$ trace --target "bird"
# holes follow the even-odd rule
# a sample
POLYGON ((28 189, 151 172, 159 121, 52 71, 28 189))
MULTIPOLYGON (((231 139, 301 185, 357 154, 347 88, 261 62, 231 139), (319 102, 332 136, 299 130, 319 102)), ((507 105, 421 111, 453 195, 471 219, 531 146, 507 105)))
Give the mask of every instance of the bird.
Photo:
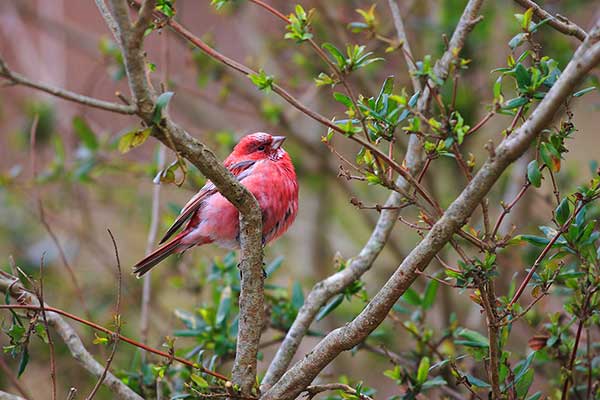
MULTIPOLYGON (((225 160, 223 164, 256 198, 261 209, 263 226, 262 243, 266 245, 284 234, 294 221, 298 211, 298 195, 299 189, 295 170, 289 154, 281 147, 286 136, 275 136, 261 131, 244 136, 225 160)), ((188 202, 182 209, 179 215, 163 237, 158 248, 134 265, 133 273, 139 278, 145 274, 171 254, 183 252, 192 247, 213 243, 223 248, 236 249, 240 247, 239 234, 239 211, 220 193, 212 182, 208 181, 188 202), (179 233, 173 236, 184 224, 186 225, 179 233)))

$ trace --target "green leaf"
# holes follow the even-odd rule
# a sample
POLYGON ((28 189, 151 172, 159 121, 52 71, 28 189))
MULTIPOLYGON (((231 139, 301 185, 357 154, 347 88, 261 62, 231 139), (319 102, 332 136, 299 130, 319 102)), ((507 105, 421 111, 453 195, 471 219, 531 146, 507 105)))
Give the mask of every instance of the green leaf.
POLYGON ((502 87, 502 81, 503 77, 501 76, 499 77, 498 77, 494 84, 493 89, 494 100, 495 99, 499 100, 501 99, 502 91, 501 93, 502 87))
POLYGON ((149 136, 151 132, 151 128, 147 128, 142 130, 136 130, 125 133, 119 140, 118 145, 118 150, 123 154, 128 152, 132 149, 139 146, 145 142, 149 136))
POLYGON ((436 280, 430 280, 427 285, 423 296, 423 300, 421 306, 425 310, 430 309, 433 305, 435 301, 437 292, 440 283, 436 280))
POLYGON ((593 86, 581 90, 573 94, 573 97, 580 97, 587 93, 588 93, 596 89, 597 88, 593 86))
POLYGON ((490 384, 484 381, 469 374, 470 375, 466 375, 466 377, 469 383, 474 386, 478 388, 490 388, 491 386, 490 384))
POLYGON ((541 186, 541 179, 542 177, 537 160, 533 160, 528 164, 527 169, 527 176, 529 181, 533 185, 538 188, 541 186))
POLYGON ((530 24, 532 20, 533 12, 533 7, 528 8, 523 15, 523 16, 521 24, 522 29, 528 31, 529 29, 530 24))
POLYGON ((560 203, 556 209, 555 212, 555 216, 557 221, 560 226, 564 225, 568 219, 570 215, 570 209, 569 202, 567 197, 565 197, 560 203))
POLYGON ((342 52, 336 47, 332 44, 330 43, 323 43, 322 47, 330 53, 331 55, 335 60, 340 68, 343 69, 346 65, 346 59, 342 52))
POLYGON ((515 109, 520 107, 528 103, 529 101, 530 100, 525 97, 519 97, 508 100, 502 108, 510 110, 511 109, 515 109))
POLYGON ((517 398, 524 398, 527 394, 533 382, 534 376, 534 369, 528 369, 516 385, 517 398))
POLYGON ((333 95, 334 99, 348 108, 352 108, 353 106, 352 99, 351 101, 350 97, 342 93, 338 92, 334 92, 333 95))
POLYGON ((422 384, 422 390, 427 390, 435 387, 447 385, 447 381, 442 377, 441 376, 437 376, 433 378, 428 380, 422 384))
POLYGON ((156 105, 152 119, 153 123, 158 124, 162 120, 163 116, 163 111, 165 111, 170 101, 174 94, 174 92, 164 92, 157 98, 156 105))
POLYGON ((293 283, 291 302, 293 306, 296 310, 300 309, 304 303, 304 296, 303 294, 302 287, 298 281, 297 281, 293 283))
POLYGON ((216 325, 222 325, 226 321, 230 311, 231 307, 231 295, 232 291, 230 286, 227 286, 222 292, 220 301, 216 317, 216 325))
POLYGON ((524 66, 520 63, 519 62, 515 68, 515 75, 519 89, 524 90, 531 84, 531 79, 530 74, 524 66))
POLYGON ((420 95, 420 91, 416 91, 411 97, 408 102, 408 106, 412 108, 413 107, 416 105, 420 95))
POLYGON ((401 299, 407 303, 411 305, 418 306, 420 306, 422 303, 421 299, 419 295, 414 289, 410 288, 408 288, 402 296, 401 299))
POLYGON ((274 81, 274 77, 270 75, 266 75, 265 71, 261 68, 257 74, 249 74, 248 76, 251 81, 261 90, 263 90, 268 93, 272 90, 272 86, 274 81))
POLYGON ((456 343, 461 344, 468 347, 476 347, 480 348, 489 347, 489 341, 487 337, 482 335, 478 332, 470 330, 466 328, 462 328, 457 330, 456 334, 460 337, 467 340, 461 341, 463 340, 457 340, 456 343))
POLYGON ((416 380, 417 379, 417 384, 423 384, 427 379, 429 371, 430 363, 430 359, 427 357, 423 357, 420 362, 418 367, 416 380))
POLYGON ((202 388, 205 388, 209 386, 208 382, 201 376, 197 374, 192 374, 190 377, 191 380, 197 385, 202 388))
POLYGON ((269 277, 273 275, 281 266, 285 257, 281 256, 279 257, 278 257, 269 264, 265 269, 265 270, 267 277, 269 277))
POLYGON ((81 141, 85 147, 92 151, 97 150, 99 146, 95 133, 91 129, 87 123, 83 118, 79 116, 75 116, 72 122, 75 133, 81 141))
POLYGON ((328 303, 320 310, 316 317, 317 322, 318 321, 322 320, 322 319, 336 308, 343 302, 344 296, 343 294, 338 294, 328 303))
POLYGON ((522 44, 525 38, 525 33, 522 32, 516 35, 512 38, 511 39, 508 44, 510 48, 514 50, 514 49, 522 44))
POLYGON ((23 350, 19 364, 18 369, 17 377, 20 377, 24 372, 28 364, 29 360, 29 355, 28 348, 24 346, 23 350))

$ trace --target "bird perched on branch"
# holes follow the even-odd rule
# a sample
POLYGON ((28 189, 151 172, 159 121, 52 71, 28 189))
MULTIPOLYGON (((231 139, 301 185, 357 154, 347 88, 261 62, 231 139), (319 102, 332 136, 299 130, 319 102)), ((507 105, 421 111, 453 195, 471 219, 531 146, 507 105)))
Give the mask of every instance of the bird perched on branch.
MULTIPOLYGON (((244 136, 223 163, 256 198, 262 211, 263 229, 263 244, 269 243, 282 235, 294 221, 298 210, 298 185, 294 167, 288 154, 282 147, 285 137, 260 132, 244 136)), ((227 248, 239 248, 239 212, 225 197, 220 194, 213 183, 209 181, 184 207, 178 217, 162 239, 158 248, 135 265, 134 272, 138 278, 146 273, 157 264, 173 253, 180 253, 192 247, 212 243, 227 248), (184 224, 186 224, 181 232, 172 237, 184 224)))

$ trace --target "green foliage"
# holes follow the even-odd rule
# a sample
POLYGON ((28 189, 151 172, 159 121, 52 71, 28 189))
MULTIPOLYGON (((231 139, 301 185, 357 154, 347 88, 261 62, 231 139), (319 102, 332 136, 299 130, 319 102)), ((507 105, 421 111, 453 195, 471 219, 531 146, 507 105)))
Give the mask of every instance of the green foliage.
POLYGON ((288 39, 296 40, 297 44, 310 39, 314 36, 309 31, 309 27, 311 18, 314 11, 313 9, 309 10, 307 14, 302 6, 299 4, 295 6, 295 13, 290 14, 289 17, 290 23, 286 27, 287 32, 284 37, 288 39))
POLYGON ((274 81, 274 77, 266 74, 264 70, 260 69, 257 74, 252 74, 248 75, 249 78, 255 86, 264 91, 268 93, 274 88, 272 86, 274 81))

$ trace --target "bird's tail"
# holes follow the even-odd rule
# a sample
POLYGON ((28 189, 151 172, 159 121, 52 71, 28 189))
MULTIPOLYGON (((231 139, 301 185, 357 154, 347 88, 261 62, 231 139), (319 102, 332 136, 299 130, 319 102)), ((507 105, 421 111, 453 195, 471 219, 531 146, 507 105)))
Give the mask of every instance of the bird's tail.
POLYGON ((138 279, 167 257, 176 252, 184 250, 190 246, 181 243, 181 239, 188 233, 183 231, 171 240, 163 244, 136 264, 133 268, 133 272, 138 279))

